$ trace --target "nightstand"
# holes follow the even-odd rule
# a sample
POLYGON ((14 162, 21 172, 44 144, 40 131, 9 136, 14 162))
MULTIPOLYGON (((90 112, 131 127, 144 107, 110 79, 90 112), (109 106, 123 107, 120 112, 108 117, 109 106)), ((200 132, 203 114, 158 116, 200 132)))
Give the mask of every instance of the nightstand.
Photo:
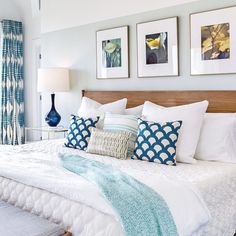
POLYGON ((56 134, 62 133, 65 138, 65 135, 68 130, 68 129, 62 126, 52 127, 47 126, 43 126, 41 127, 25 127, 25 142, 27 142, 27 135, 29 131, 36 132, 47 133, 47 138, 48 140, 54 138, 55 138, 56 134))

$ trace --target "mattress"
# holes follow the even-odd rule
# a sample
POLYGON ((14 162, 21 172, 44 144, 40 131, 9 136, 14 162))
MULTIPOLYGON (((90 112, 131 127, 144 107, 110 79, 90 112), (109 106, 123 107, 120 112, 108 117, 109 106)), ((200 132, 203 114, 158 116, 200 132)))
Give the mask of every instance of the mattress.
MULTIPOLYGON (((130 160, 123 161, 107 157, 88 154, 77 150, 70 149, 63 147, 63 140, 53 140, 34 143, 14 148, 5 146, 1 148, 0 156, 5 155, 13 156, 18 153, 38 153, 41 155, 46 155, 56 159, 57 153, 67 152, 82 155, 102 162, 111 164, 132 175, 138 179, 147 179, 147 172, 149 179, 154 179, 161 175, 171 180, 182 181, 194 186, 203 198, 211 215, 211 220, 207 225, 203 226, 196 231, 193 235, 232 236, 236 228, 236 165, 223 163, 198 161, 197 164, 191 165, 183 164, 179 164, 175 167, 170 167, 146 162, 130 160)), ((86 204, 74 201, 58 194, 28 185, 22 183, 13 179, 2 176, 0 179, 0 199, 33 213, 58 224, 69 230, 76 235, 84 235, 88 236, 93 235, 123 235, 123 230, 119 221, 115 218, 86 204)), ((152 185, 152 181, 147 181, 147 185, 152 185)))

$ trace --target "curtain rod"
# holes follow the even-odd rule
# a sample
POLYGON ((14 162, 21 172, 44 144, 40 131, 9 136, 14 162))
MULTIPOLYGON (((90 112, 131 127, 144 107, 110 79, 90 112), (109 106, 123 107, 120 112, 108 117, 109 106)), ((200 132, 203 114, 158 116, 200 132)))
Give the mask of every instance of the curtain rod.
POLYGON ((23 23, 23 21, 22 20, 10 19, 0 19, 0 23, 5 20, 13 21, 23 23))

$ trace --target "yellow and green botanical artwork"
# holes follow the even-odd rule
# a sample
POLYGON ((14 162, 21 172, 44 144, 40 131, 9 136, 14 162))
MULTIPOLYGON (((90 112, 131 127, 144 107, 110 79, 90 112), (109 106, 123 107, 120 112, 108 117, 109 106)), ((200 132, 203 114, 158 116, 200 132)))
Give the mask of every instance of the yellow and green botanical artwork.
POLYGON ((106 68, 120 67, 122 66, 121 55, 121 38, 116 38, 118 39, 114 39, 102 41, 102 45, 103 61, 103 67, 106 68))
POLYGON ((201 48, 202 60, 206 60, 225 59, 229 59, 230 57, 230 24, 228 23, 221 23, 223 24, 218 24, 206 26, 201 27, 201 48))
POLYGON ((153 64, 168 63, 168 33, 166 32, 161 32, 163 33, 159 33, 147 35, 146 36, 145 41, 146 39, 146 64, 148 65, 153 64))

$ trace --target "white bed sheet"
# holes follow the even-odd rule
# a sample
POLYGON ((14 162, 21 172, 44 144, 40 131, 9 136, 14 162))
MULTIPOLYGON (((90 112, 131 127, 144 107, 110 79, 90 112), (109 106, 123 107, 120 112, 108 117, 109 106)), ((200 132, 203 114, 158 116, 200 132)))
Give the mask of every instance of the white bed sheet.
MULTIPOLYGON (((146 184, 154 188, 156 187, 151 184, 155 184, 152 180, 159 177, 163 178, 164 177, 171 181, 183 181, 187 183, 192 183, 199 191, 206 203, 212 217, 212 219, 208 226, 202 228, 196 232, 196 235, 227 235, 232 236, 236 228, 236 198, 234 194, 236 191, 236 165, 231 164, 202 162, 200 161, 194 165, 178 164, 178 167, 172 167, 145 162, 129 160, 130 161, 122 161, 112 158, 86 154, 87 157, 111 164, 132 175, 136 178, 141 180, 146 179, 146 184)), ((61 152, 68 152, 83 155, 85 155, 84 152, 63 147, 60 139, 55 141, 47 141, 25 145, 20 147, 1 147, 1 153, 5 153, 5 156, 8 151, 11 156, 22 151, 26 153, 41 153, 50 154, 52 158, 55 158, 56 153, 61 152)), ((89 189, 89 183, 85 188, 89 189)), ((189 219, 186 217, 186 225, 189 219)))

